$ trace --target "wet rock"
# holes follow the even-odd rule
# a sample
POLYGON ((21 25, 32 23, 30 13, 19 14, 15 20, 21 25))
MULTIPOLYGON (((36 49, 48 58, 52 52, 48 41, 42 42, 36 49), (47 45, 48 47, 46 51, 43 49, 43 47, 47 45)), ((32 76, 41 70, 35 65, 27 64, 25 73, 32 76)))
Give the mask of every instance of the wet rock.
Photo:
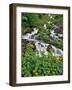
POLYGON ((56 26, 54 29, 55 34, 56 33, 63 34, 63 26, 62 25, 58 25, 60 26, 56 26))

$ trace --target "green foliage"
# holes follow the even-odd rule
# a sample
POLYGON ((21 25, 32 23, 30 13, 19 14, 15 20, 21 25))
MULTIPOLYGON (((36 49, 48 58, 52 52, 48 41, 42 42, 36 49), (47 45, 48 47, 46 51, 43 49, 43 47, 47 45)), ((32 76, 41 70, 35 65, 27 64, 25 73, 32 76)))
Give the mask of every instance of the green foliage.
POLYGON ((36 56, 36 55, 32 48, 28 46, 26 49, 24 56, 22 54, 22 77, 37 76, 45 76, 58 75, 62 75, 63 73, 63 61, 58 59, 61 59, 56 57, 57 56, 53 56, 50 52, 48 55, 49 56, 42 55, 42 57, 36 56))
POLYGON ((50 31, 47 29, 40 28, 38 32, 38 37, 35 39, 41 40, 47 43, 50 41, 50 36, 49 38, 50 31))
MULTIPOLYGON (((21 71, 22 77, 37 76, 45 76, 58 75, 62 75, 63 73, 63 57, 59 57, 55 56, 52 55, 52 52, 48 52, 48 55, 47 56, 43 54, 42 57, 38 57, 40 56, 36 55, 36 51, 34 51, 34 47, 35 48, 32 44, 27 42, 28 43, 24 43, 24 45, 22 47, 22 60, 21 58, 22 62, 21 60, 22 63, 21 68, 22 66, 21 71)), ((57 40, 51 40, 50 35, 50 30, 53 30, 55 25, 62 25, 63 23, 63 15, 51 14, 46 14, 30 13, 22 13, 22 20, 21 18, 22 26, 22 34, 25 34, 29 32, 29 33, 32 32, 32 31, 35 26, 38 30, 37 36, 36 39, 39 40, 40 40, 49 44, 51 44, 57 47, 58 48, 64 49, 63 48, 63 41, 61 40, 55 39, 57 40), (44 28, 44 24, 46 24, 46 28, 44 28)))
POLYGON ((24 29, 28 28, 32 29, 30 28, 36 27, 40 29, 43 29, 43 25, 46 24, 48 29, 50 29, 47 31, 51 30, 54 26, 55 25, 59 23, 61 24, 63 21, 63 19, 62 15, 52 14, 38 14, 34 13, 36 14, 30 13, 22 13, 22 25, 23 31, 24 33, 24 29))
POLYGON ((62 46, 62 40, 60 41, 56 40, 51 42, 50 33, 50 29, 51 31, 54 27, 54 25, 62 25, 63 23, 63 15, 51 14, 43 14, 33 13, 35 14, 31 13, 22 13, 22 34, 25 34, 29 32, 32 32, 33 28, 36 27, 39 29, 38 34, 37 32, 38 37, 35 39, 41 40, 47 43, 50 43, 51 45, 51 43, 57 47, 61 48, 62 46), (45 30, 44 25, 45 23, 47 28, 45 30))
POLYGON ((63 41, 61 40, 56 39, 56 40, 51 41, 50 43, 58 48, 63 49, 63 41))

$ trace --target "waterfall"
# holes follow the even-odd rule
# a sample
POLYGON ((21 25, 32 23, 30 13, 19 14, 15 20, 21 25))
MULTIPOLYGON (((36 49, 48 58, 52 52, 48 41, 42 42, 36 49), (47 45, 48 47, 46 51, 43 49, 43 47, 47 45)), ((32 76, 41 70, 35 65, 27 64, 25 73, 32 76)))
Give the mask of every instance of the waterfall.
MULTIPOLYGON (((35 33, 36 35, 38 33, 38 29, 37 28, 33 28, 33 31, 30 33, 24 34, 26 35, 22 35, 22 39, 28 40, 29 41, 33 41, 35 43, 36 49, 40 57, 42 52, 46 55, 48 55, 47 47, 51 44, 48 44, 38 40, 37 41, 35 37, 36 37, 35 33)), ((54 52, 54 55, 61 56, 59 55, 63 55, 63 51, 61 49, 54 47, 56 46, 51 45, 52 48, 54 52)), ((51 35, 55 40, 56 38, 56 33, 55 35, 54 30, 51 31, 51 35)), ((45 24, 44 27, 46 28, 45 24)))
POLYGON ((63 51, 61 49, 57 48, 56 47, 52 45, 52 47, 54 51, 54 55, 59 56, 63 55, 63 51))
POLYGON ((55 32, 53 31, 55 30, 51 30, 51 32, 50 36, 55 40, 55 39, 59 39, 59 35, 58 37, 55 32))

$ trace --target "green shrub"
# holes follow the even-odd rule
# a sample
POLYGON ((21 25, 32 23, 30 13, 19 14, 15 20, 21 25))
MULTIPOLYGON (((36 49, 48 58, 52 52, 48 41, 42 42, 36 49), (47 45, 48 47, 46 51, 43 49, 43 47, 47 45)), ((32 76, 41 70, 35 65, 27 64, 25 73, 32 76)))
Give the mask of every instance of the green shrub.
POLYGON ((36 56, 36 55, 32 48, 28 47, 27 47, 24 55, 22 55, 22 77, 38 76, 45 76, 58 75, 62 75, 63 73, 63 61, 58 59, 56 56, 52 56, 51 52, 50 54, 49 52, 48 56, 44 55, 41 56, 43 57, 36 56))

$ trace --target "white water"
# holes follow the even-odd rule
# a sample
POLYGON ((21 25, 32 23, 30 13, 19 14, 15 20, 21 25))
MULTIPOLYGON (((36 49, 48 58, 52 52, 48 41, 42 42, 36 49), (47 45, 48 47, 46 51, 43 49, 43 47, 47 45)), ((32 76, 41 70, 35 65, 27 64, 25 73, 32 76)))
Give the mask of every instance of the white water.
POLYGON ((61 34, 55 35, 57 34, 53 31, 55 30, 51 30, 51 32, 50 36, 55 40, 61 38, 59 37, 63 37, 63 34, 61 34))
MULTIPOLYGON (((48 55, 47 47, 50 45, 48 44, 38 40, 36 40, 35 35, 36 34, 38 33, 38 29, 34 28, 32 32, 31 33, 27 33, 27 34, 22 36, 22 39, 25 39, 29 41, 34 41, 38 55, 41 56, 41 53, 45 53, 43 54, 48 55)), ((61 49, 54 47, 56 46, 51 45, 52 49, 53 49, 54 53, 53 55, 57 55, 58 56, 63 55, 63 51, 61 49)), ((51 31, 51 36, 56 39, 54 31, 51 31)), ((45 28, 46 28, 46 27, 45 26, 45 28)))

